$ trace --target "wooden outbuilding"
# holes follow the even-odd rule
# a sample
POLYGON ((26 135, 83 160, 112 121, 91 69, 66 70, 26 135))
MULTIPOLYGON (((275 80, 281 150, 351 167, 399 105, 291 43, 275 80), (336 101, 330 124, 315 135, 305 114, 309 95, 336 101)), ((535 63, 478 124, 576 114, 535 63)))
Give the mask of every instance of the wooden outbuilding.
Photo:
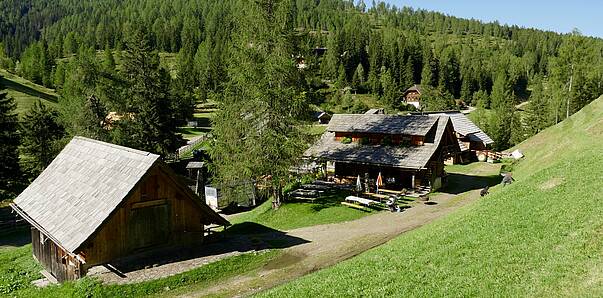
POLYGON ((445 111, 443 112, 435 112, 413 113, 410 114, 418 115, 447 116, 451 119, 456 137, 457 137, 461 151, 449 161, 452 163, 460 163, 470 161, 477 160, 477 155, 481 152, 489 150, 494 142, 488 135, 469 119, 466 115, 459 111, 445 111))
POLYGON ((193 248, 203 243, 206 225, 214 224, 226 226, 230 223, 216 213, 194 194, 167 165, 163 163, 158 155, 81 137, 75 137, 52 162, 14 201, 11 207, 31 224, 33 255, 42 266, 59 281, 73 280, 84 276, 90 267, 120 260, 134 258, 138 255, 169 248, 193 248))
POLYGON ((328 164, 334 164, 335 175, 336 181, 353 183, 360 176, 375 180, 381 172, 386 189, 413 189, 432 190, 437 189, 443 185, 445 176, 444 165, 444 160, 456 154, 460 151, 458 142, 455 136, 451 120, 448 116, 433 116, 423 115, 409 116, 378 114, 335 114, 322 138, 305 152, 305 157, 315 160, 324 165, 325 173, 328 164))

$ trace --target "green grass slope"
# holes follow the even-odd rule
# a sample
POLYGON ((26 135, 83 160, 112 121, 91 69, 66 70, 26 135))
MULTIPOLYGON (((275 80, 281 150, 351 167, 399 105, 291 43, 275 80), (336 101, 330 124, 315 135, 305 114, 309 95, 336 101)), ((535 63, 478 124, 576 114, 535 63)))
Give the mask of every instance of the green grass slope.
POLYGON ((14 98, 17 104, 17 114, 22 115, 31 108, 37 100, 41 100, 43 103, 54 107, 58 101, 58 96, 54 90, 38 85, 18 76, 12 74, 4 70, 0 70, 0 86, 7 92, 10 97, 14 98))
POLYGON ((386 244, 345 262, 260 294, 265 297, 362 296, 420 296, 424 297, 461 296, 511 297, 520 296, 560 296, 595 297, 603 294, 603 100, 600 98, 567 120, 518 145, 527 157, 515 165, 514 170, 516 182, 509 186, 492 188, 491 194, 443 219, 400 236, 386 244))

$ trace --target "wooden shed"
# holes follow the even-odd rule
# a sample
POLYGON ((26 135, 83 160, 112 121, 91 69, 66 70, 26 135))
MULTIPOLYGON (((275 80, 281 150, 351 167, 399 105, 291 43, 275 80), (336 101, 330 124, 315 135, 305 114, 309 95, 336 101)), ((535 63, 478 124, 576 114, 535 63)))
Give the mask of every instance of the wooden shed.
POLYGON ((194 247, 203 243, 205 225, 215 224, 227 226, 229 222, 216 213, 197 197, 168 166, 161 161, 158 155, 81 137, 75 137, 40 175, 16 198, 11 206, 16 211, 32 225, 32 244, 34 258, 59 281, 73 280, 84 276, 89 268, 126 258, 131 259, 143 253, 174 247, 194 247))

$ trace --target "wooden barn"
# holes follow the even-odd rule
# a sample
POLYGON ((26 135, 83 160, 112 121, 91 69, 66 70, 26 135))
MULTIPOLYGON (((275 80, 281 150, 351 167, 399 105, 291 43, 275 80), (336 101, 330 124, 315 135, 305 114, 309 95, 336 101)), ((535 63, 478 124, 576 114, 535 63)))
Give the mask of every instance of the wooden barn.
POLYGON ((214 224, 226 226, 230 223, 216 213, 203 202, 154 154, 76 136, 52 162, 14 201, 12 208, 31 224, 33 255, 38 262, 59 281, 73 280, 84 276, 89 268, 127 258, 131 260, 142 254, 169 248, 195 247, 203 243, 206 225, 214 224))
POLYGON ((407 89, 403 94, 404 102, 411 105, 415 106, 415 108, 420 109, 420 99, 422 92, 422 90, 421 85, 413 85, 413 86, 407 89))
POLYGON ((444 174, 444 160, 458 153, 460 149, 449 116, 408 116, 377 114, 335 114, 332 118, 326 131, 318 142, 305 152, 305 157, 315 160, 324 165, 323 169, 330 163, 334 163, 336 181, 353 183, 358 176, 374 179, 381 173, 386 188, 396 190, 404 188, 430 190, 442 187, 444 174))
POLYGON ((460 163, 477 160, 477 155, 481 152, 489 150, 494 142, 491 138, 467 117, 466 115, 459 111, 448 111, 444 112, 411 113, 416 115, 420 114, 437 116, 435 115, 447 116, 451 119, 454 129, 455 134, 459 142, 459 145, 461 152, 455 156, 450 161, 453 163, 460 163))

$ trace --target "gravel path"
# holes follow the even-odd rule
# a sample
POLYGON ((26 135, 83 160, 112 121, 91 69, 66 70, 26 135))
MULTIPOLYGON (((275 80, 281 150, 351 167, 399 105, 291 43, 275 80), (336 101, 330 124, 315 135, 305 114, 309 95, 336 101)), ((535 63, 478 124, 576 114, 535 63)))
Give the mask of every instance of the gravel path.
POLYGON ((348 222, 315 226, 297 229, 287 232, 286 236, 305 240, 305 243, 286 248, 283 255, 270 263, 256 274, 251 276, 237 277, 210 288, 181 294, 180 297, 199 297, 211 295, 228 296, 245 296, 275 286, 320 269, 328 267, 359 254, 369 249, 380 245, 405 232, 419 227, 445 215, 476 200, 479 196, 479 189, 461 195, 441 194, 433 197, 428 204, 418 202, 412 207, 401 213, 384 212, 348 222))

